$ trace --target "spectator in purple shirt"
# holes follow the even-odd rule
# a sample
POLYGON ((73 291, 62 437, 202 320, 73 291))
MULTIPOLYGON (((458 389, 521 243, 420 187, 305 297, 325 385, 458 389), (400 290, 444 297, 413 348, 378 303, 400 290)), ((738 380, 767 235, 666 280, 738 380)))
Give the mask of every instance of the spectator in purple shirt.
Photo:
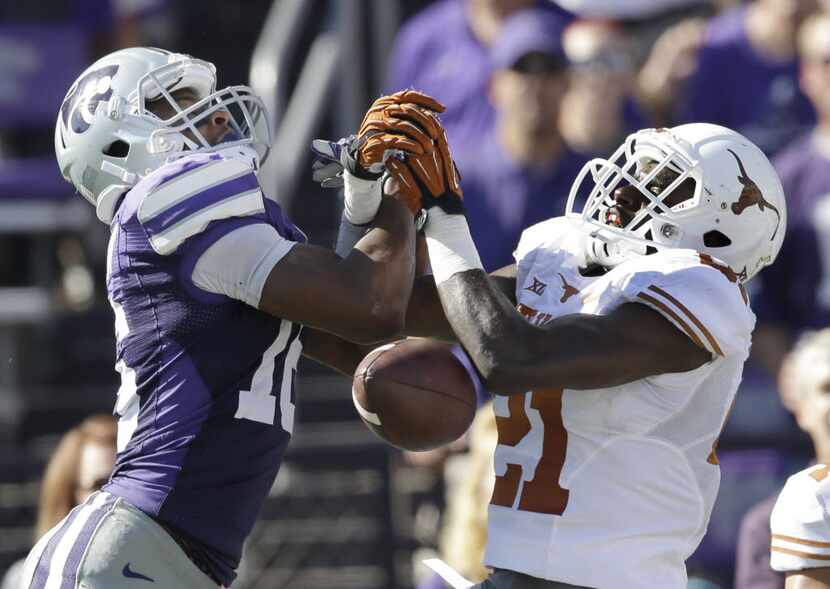
POLYGON ((622 26, 611 21, 583 19, 578 19, 568 25, 563 34, 562 41, 565 53, 571 67, 570 85, 563 99, 559 122, 561 132, 570 148, 579 153, 591 156, 603 156, 614 151, 631 132, 651 126, 632 95, 635 82, 635 65, 632 53, 631 39, 626 36, 622 26))
POLYGON ((492 57, 495 68, 489 94, 496 112, 496 124, 477 137, 473 143, 461 149, 453 148, 459 168, 471 232, 485 268, 493 270, 513 262, 512 253, 524 228, 557 214, 563 213, 570 187, 586 158, 570 152, 563 139, 559 127, 559 116, 563 97, 568 87, 568 67, 561 44, 560 31, 555 17, 546 12, 533 9, 515 14, 507 20, 493 47, 492 57))
POLYGON ((724 125, 741 132, 771 156, 816 120, 814 112, 799 88, 796 49, 796 33, 801 22, 815 10, 816 0, 785 1, 781 0, 755 0, 714 18, 708 23, 697 59, 697 69, 689 80, 682 95, 678 116, 680 122, 710 122, 724 125))
POLYGON ((487 98, 487 90, 492 69, 489 56, 490 47, 497 36, 504 20, 516 11, 537 5, 558 15, 564 21, 564 12, 544 0, 439 0, 404 24, 398 35, 389 60, 387 90, 391 92, 410 87, 424 91, 441 101, 448 108, 441 118, 456 156, 460 149, 479 138, 482 130, 492 124, 494 115, 493 108, 487 98))
POLYGON ((759 324, 754 344, 754 354, 774 374, 796 334, 805 329, 830 325, 830 69, 827 64, 830 59, 830 15, 823 13, 811 17, 801 29, 798 40, 801 63, 801 86, 816 110, 818 123, 814 128, 783 150, 774 161, 788 200, 788 234, 777 262, 768 273, 760 278, 753 306, 758 316, 759 324))

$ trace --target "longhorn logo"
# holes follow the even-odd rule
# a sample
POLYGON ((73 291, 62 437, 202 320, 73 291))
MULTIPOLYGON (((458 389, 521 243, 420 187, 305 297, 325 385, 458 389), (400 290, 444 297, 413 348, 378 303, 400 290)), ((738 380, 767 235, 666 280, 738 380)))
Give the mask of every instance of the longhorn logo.
POLYGON ((774 239, 780 224, 780 213, 777 208, 766 200, 755 182, 748 176, 741 160, 733 150, 727 149, 733 156, 736 160, 740 171, 738 178, 743 187, 738 201, 731 204, 731 211, 736 215, 740 215, 746 209, 752 206, 758 206, 763 213, 768 206, 777 216, 777 224, 770 242, 774 239))
POLYGON ((559 276, 562 282, 563 292, 562 296, 560 299, 560 303, 565 303, 571 297, 575 295, 579 294, 579 290, 568 283, 562 273, 558 273, 559 276))

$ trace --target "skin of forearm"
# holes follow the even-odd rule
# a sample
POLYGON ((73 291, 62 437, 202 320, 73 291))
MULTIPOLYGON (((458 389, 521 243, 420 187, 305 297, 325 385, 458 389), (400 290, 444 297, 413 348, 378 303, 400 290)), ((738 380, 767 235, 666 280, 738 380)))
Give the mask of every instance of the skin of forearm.
MULTIPOLYGON (((667 370, 644 365, 643 358, 649 355, 648 335, 632 332, 631 325, 642 317, 623 322, 603 316, 576 314, 561 316, 542 328, 530 324, 513 308, 512 304, 479 269, 458 273, 437 287, 447 318, 459 340, 483 378, 487 389, 498 394, 519 393, 536 388, 592 389, 618 385, 667 370), (626 342, 636 344, 637 350, 632 354, 626 342)), ((654 313, 647 309, 636 306, 627 313, 654 313)))
POLYGON ((411 215, 405 207, 393 199, 385 198, 374 221, 372 229, 357 243, 353 251, 344 261, 344 270, 352 275, 355 282, 365 285, 364 293, 369 317, 396 317, 397 333, 403 331, 403 321, 411 293, 414 276, 414 260, 415 234, 411 215))
POLYGON ((512 364, 514 352, 510 350, 515 341, 528 326, 503 295, 491 286, 483 270, 471 270, 458 273, 437 287, 446 317, 458 339, 484 378, 489 388, 497 385, 501 367, 508 363, 512 364))
POLYGON ((456 337, 445 315, 433 277, 429 275, 415 277, 411 298, 407 309, 404 330, 405 336, 422 337, 428 337, 450 341, 456 341, 456 337))
POLYGON ((310 328, 306 328, 303 332, 303 354, 347 376, 353 375, 357 367, 364 357, 380 344, 362 345, 348 341, 332 334, 310 328))
MULTIPOLYGON (((436 338, 454 342, 458 340, 445 314, 433 276, 418 274, 415 279, 407 312, 404 334, 408 336, 436 338)), ((489 279, 489 284, 506 298, 509 307, 515 306, 515 266, 511 265, 491 273, 489 279)))

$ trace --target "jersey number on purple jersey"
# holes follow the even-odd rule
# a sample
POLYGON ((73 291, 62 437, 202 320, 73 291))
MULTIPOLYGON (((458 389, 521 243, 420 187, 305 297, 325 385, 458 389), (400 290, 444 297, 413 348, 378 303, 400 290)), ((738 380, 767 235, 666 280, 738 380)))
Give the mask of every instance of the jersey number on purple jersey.
MULTIPOLYGON (((118 417, 117 440, 117 449, 120 453, 126 448, 137 426, 140 403, 137 393, 136 376, 135 371, 127 365, 123 358, 117 361, 115 368, 121 377, 121 384, 117 393, 115 413, 118 417)), ((129 333, 129 327, 123 307, 110 297, 109 300, 115 314, 115 332, 118 349, 129 333)), ((118 240, 119 231, 115 225, 111 233, 108 249, 107 264, 107 280, 109 280, 118 240)))
POLYGON ((261 362, 253 376, 250 389, 239 391, 239 403, 235 418, 246 419, 270 425, 274 424, 276 413, 276 398, 271 394, 274 387, 274 371, 277 364, 276 358, 288 348, 285 358, 279 393, 282 429, 290 434, 293 430, 294 412, 294 405, 291 400, 292 382, 302 348, 299 336, 289 343, 293 323, 282 319, 278 336, 272 345, 265 351, 261 362))

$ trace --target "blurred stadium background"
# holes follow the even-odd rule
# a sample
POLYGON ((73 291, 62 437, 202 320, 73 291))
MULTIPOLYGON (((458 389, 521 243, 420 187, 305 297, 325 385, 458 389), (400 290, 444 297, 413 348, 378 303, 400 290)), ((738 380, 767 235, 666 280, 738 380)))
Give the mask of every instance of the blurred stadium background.
MULTIPOLYGON (((119 380, 113 369, 114 334, 103 279, 107 230, 60 176, 52 152, 52 128, 61 99, 73 80, 95 58, 121 46, 152 45, 192 54, 217 64, 221 86, 249 82, 270 107, 275 136, 272 154, 262 173, 261 182, 317 244, 332 244, 341 206, 333 192, 324 192, 311 182, 309 142, 316 137, 340 137, 355 129, 370 101, 388 87, 389 58, 402 22, 434 4, 466 0, 199 0, 34 0, 25 2, 0 1, 0 575, 31 548, 42 470, 61 434, 92 413, 111 413, 119 380)), ((416 563, 436 548, 446 487, 441 466, 422 466, 381 443, 364 428, 351 408, 350 381, 304 359, 298 386, 297 424, 288 456, 247 548, 236 588, 412 588, 426 571, 416 563)), ((784 479, 810 461, 812 449, 778 399, 774 378, 758 364, 747 367, 745 381, 719 447, 724 480, 708 534, 689 566, 716 578, 724 588, 731 587, 739 521, 750 506, 774 493, 784 479)), ((640 46, 639 67, 645 62, 652 43, 666 27, 690 15, 711 18, 739 2, 667 1, 665 11, 623 20, 621 30, 640 46)))

